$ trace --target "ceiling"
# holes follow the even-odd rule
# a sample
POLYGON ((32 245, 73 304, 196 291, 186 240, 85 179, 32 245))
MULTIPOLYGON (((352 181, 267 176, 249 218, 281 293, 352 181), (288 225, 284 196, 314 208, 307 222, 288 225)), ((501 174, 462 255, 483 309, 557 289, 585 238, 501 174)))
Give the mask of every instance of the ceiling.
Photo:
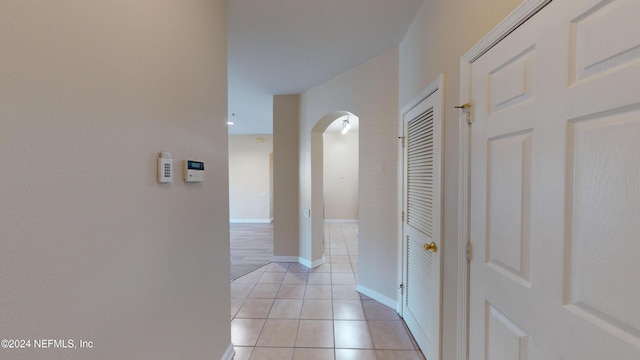
POLYGON ((272 95, 298 94, 398 45, 405 34, 423 0, 228 0, 228 111, 229 120, 236 124, 228 128, 231 134, 272 134, 272 95))

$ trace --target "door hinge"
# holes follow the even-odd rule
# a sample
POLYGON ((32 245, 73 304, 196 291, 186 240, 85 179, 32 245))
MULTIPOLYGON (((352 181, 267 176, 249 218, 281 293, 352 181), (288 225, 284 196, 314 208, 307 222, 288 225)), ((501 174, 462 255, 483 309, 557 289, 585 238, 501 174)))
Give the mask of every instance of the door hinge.
POLYGON ((401 139, 402 144, 402 148, 406 147, 405 146, 405 137, 403 136, 397 138, 400 139, 401 139))
POLYGON ((403 210, 401 213, 401 222, 404 223, 405 216, 405 212, 403 210))
POLYGON ((467 243, 465 247, 465 254, 467 261, 471 261, 472 259, 472 245, 471 243, 467 243))
POLYGON ((400 289, 401 293, 402 296, 404 293, 404 284, 401 283, 398 288, 400 289))

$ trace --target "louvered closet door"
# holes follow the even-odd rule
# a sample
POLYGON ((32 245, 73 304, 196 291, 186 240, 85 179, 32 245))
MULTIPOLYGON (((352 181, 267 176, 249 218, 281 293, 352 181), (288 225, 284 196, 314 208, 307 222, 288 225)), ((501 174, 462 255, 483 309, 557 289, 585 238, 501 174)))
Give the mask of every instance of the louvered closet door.
POLYGON ((404 190, 404 250, 405 274, 403 304, 403 317, 419 345, 428 359, 439 359, 440 340, 440 306, 441 202, 441 107, 440 85, 429 97, 403 116, 405 141, 404 150, 404 190))

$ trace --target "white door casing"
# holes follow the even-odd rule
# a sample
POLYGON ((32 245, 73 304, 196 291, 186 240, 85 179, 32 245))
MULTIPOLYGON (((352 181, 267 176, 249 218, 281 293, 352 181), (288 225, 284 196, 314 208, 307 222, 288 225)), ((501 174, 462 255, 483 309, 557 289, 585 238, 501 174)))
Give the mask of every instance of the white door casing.
POLYGON ((585 0, 581 1, 553 1, 470 65, 471 101, 474 116, 471 133, 471 175, 470 238, 474 248, 470 269, 469 358, 493 360, 563 359, 567 360, 640 359, 640 236, 640 27, 640 3, 636 0, 585 0))
POLYGON ((404 142, 403 151, 403 208, 404 213, 403 228, 403 279, 404 285, 402 315, 424 354, 430 359, 440 359, 441 304, 442 204, 442 134, 443 74, 423 92, 422 100, 410 105, 403 113, 402 118, 404 142))

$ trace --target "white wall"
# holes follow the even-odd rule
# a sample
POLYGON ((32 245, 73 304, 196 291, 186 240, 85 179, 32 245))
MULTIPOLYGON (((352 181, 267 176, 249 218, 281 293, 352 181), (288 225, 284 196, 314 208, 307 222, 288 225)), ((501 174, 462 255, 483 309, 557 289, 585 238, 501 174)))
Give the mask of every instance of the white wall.
MULTIPOLYGON (((397 211, 396 197, 397 185, 397 130, 398 108, 397 102, 398 50, 391 50, 301 94, 300 105, 300 209, 310 209, 312 192, 312 128, 328 114, 335 111, 348 111, 359 117, 359 166, 360 170, 359 197, 360 244, 359 255, 359 285, 381 294, 378 299, 395 301, 397 284, 397 211)), ((319 193, 319 210, 313 210, 311 219, 300 215, 300 253, 303 258, 317 260, 318 253, 322 254, 322 192, 319 193), (313 230, 315 239, 320 239, 319 247, 311 242, 313 230)), ((322 161, 317 159, 313 165, 322 167, 322 161)), ((313 180, 322 184, 322 177, 313 180)), ((325 123, 326 127, 336 117, 325 123)), ((322 157, 321 149, 318 158, 322 157)))
POLYGON ((271 208, 271 189, 270 156, 273 150, 273 136, 269 134, 259 134, 257 135, 229 135, 229 194, 230 216, 231 222, 270 222, 272 217, 271 208))
POLYGON ((399 104, 402 109, 440 74, 445 72, 444 145, 444 240, 441 248, 444 256, 443 269, 444 284, 443 291, 443 345, 442 359, 454 359, 456 352, 457 282, 458 230, 458 154, 459 110, 453 108, 459 104, 459 67, 461 56, 520 4, 522 0, 435 0, 424 2, 413 21, 399 48, 399 104))
POLYGON ((323 170, 324 182, 323 186, 324 194, 324 220, 357 220, 358 218, 359 139, 358 132, 351 131, 346 134, 325 132, 323 135, 323 170))
POLYGON ((0 193, 0 339, 81 339, 94 341, 94 349, 0 349, 2 359, 221 359, 230 344, 230 319, 227 145, 226 0, 49 1, 3 0, 0 5, 0 193), (173 184, 157 184, 157 158, 160 151, 171 151, 176 162, 192 157, 205 161, 207 181, 196 184, 184 184, 178 171, 173 184))

